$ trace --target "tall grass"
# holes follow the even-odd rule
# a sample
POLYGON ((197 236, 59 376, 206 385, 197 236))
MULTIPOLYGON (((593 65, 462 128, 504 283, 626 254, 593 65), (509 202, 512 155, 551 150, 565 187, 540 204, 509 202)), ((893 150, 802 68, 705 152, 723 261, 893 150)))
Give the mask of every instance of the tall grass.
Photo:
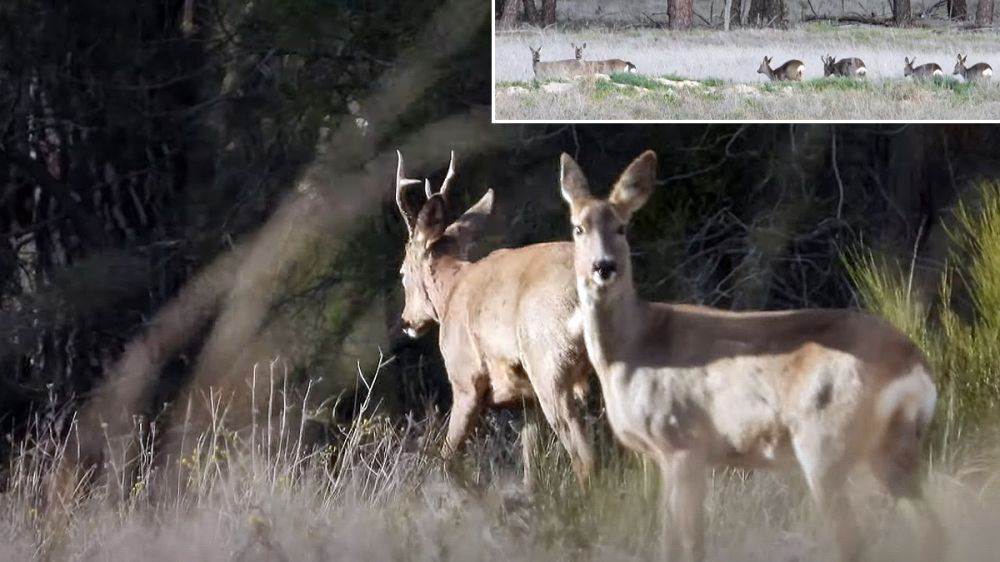
MULTIPOLYGON (((124 478, 113 477, 58 502, 46 502, 48 476, 71 441, 46 432, 44 421, 8 465, 0 498, 0 560, 206 560, 210 561, 361 560, 644 560, 658 558, 657 481, 655 470, 615 445, 606 430, 594 431, 601 468, 588 491, 579 490, 566 459, 550 434, 545 445, 536 492, 530 495, 521 490, 517 448, 506 427, 494 425, 471 439, 460 469, 469 477, 461 484, 445 475, 436 452, 441 440, 440 419, 394 421, 371 417, 371 397, 362 401, 356 421, 333 428, 325 444, 313 446, 305 436, 307 421, 279 390, 257 407, 261 417, 248 428, 227 428, 224 405, 219 404, 211 428, 193 438, 201 444, 179 462, 183 482, 175 492, 167 475, 175 466, 156 460, 155 439, 144 439, 134 478, 122 495, 124 478)), ((735 470, 719 470, 710 476, 707 517, 709 561, 829 560, 834 550, 799 478, 735 470)), ((1000 468, 1000 461, 986 466, 982 459, 956 454, 934 467, 929 495, 950 529, 954 560, 985 560, 1000 544, 989 523, 1000 516, 1000 489, 993 479, 970 480, 966 475, 1000 468)), ((913 555, 909 532, 889 505, 861 489, 870 507, 863 515, 874 559, 898 559, 913 555)))

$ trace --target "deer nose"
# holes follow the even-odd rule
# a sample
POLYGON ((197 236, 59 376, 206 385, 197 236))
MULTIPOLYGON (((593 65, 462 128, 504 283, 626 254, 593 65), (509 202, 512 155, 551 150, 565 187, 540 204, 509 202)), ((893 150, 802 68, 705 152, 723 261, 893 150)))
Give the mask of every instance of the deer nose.
POLYGON ((605 258, 598 260, 593 263, 593 272, 603 281, 607 281, 616 273, 617 269, 615 262, 613 260, 605 258))

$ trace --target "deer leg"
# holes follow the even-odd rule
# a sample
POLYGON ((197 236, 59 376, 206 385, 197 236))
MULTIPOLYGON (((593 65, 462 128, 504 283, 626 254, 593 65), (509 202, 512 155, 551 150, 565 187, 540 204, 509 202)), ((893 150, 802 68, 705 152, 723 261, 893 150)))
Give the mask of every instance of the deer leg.
POLYGON ((706 463, 702 454, 693 450, 684 450, 671 453, 660 460, 662 509, 661 520, 661 536, 663 551, 669 561, 701 562, 705 557, 704 534, 704 505, 706 490, 706 463))
POLYGON ((536 404, 525 404, 523 412, 523 423, 521 431, 522 457, 524 470, 523 481, 524 488, 529 492, 533 492, 537 481, 537 467, 536 462, 539 457, 540 439, 539 412, 536 404))
POLYGON ((826 442, 820 434, 820 430, 805 432, 792 438, 796 456, 817 506, 833 527, 840 558, 844 562, 854 562, 860 559, 863 545, 860 529, 845 487, 849 465, 841 459, 845 458, 833 443, 826 442))
POLYGON ((897 418, 890 422, 885 436, 870 458, 871 471, 896 502, 903 501, 901 507, 906 508, 911 529, 917 533, 916 540, 922 544, 920 559, 929 561, 934 560, 944 560, 947 548, 947 535, 936 513, 924 496, 922 481, 920 433, 912 423, 906 423, 897 418))
POLYGON ((588 485, 593 469, 593 452, 585 434, 583 419, 573 395, 570 385, 547 385, 541 388, 536 388, 539 403, 547 420, 556 433, 560 442, 570 457, 574 472, 582 489, 588 485))
POLYGON ((449 473, 455 476, 455 457, 461 450, 466 439, 477 423, 482 406, 481 397, 477 392, 463 391, 453 387, 453 403, 449 419, 446 439, 440 455, 445 460, 449 473))

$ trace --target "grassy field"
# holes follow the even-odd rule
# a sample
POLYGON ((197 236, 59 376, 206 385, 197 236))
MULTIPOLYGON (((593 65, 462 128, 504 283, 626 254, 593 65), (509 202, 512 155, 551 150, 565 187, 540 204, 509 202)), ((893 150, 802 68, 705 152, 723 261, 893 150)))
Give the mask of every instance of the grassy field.
POLYGON ((496 38, 496 119, 868 119, 1000 119, 1000 87, 997 82, 967 85, 951 75, 956 52, 970 53, 970 59, 1000 65, 1000 44, 987 34, 941 33, 928 30, 897 30, 869 28, 840 29, 824 25, 812 25, 794 30, 741 30, 729 33, 706 31, 678 34, 655 30, 612 32, 604 31, 569 33, 545 31, 503 33, 496 38), (586 59, 619 57, 635 63, 642 78, 613 77, 610 82, 580 80, 570 83, 539 84, 533 81, 528 44, 542 45, 543 60, 572 57, 571 42, 588 42, 586 59), (869 77, 859 82, 823 79, 820 56, 829 53, 838 57, 857 56, 865 60, 869 77), (795 57, 806 62, 805 80, 798 84, 769 83, 756 71, 764 55, 772 56, 776 63, 795 57), (944 68, 947 80, 919 84, 903 77, 903 57, 917 57, 917 64, 934 61, 944 68))
MULTIPOLYGON (((177 496, 158 497, 159 473, 138 460, 140 477, 123 494, 115 482, 45 506, 46 476, 60 456, 45 440, 25 444, 7 469, 7 486, 0 494, 0 560, 133 560, 275 561, 298 560, 657 560, 657 501, 655 473, 605 439, 599 441, 601 470, 590 491, 580 492, 557 446, 549 439, 537 493, 530 497, 520 489, 516 447, 504 426, 479 432, 463 459, 469 480, 463 487, 444 476, 434 452, 441 437, 440 424, 433 421, 400 425, 363 417, 341 433, 338 443, 313 451, 294 438, 296 427, 278 436, 277 424, 251 440, 216 423, 216 430, 201 436, 204 449, 181 463, 188 469, 189 486, 177 496)), ((832 560, 833 548, 798 476, 719 470, 710 479, 708 506, 708 561, 832 560)), ((1000 443, 968 437, 935 453, 928 485, 929 497, 948 528, 951 560, 990 561, 1000 542, 993 526, 1000 515, 1000 485, 993 476, 1000 467, 1000 443)), ((866 507, 863 514, 872 560, 911 559, 915 542, 901 512, 869 489, 863 476, 855 482, 855 492, 866 507)))

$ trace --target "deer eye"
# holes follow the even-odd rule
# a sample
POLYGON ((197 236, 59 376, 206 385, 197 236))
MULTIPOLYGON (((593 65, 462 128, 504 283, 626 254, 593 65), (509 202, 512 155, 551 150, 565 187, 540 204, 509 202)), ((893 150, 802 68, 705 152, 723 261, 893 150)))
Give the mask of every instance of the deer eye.
POLYGON ((573 232, 574 236, 579 236, 583 234, 583 227, 580 225, 575 225, 573 229, 573 232))
POLYGON ((620 224, 622 225, 619 225, 616 231, 618 235, 625 235, 626 231, 626 227, 624 224, 620 224))

